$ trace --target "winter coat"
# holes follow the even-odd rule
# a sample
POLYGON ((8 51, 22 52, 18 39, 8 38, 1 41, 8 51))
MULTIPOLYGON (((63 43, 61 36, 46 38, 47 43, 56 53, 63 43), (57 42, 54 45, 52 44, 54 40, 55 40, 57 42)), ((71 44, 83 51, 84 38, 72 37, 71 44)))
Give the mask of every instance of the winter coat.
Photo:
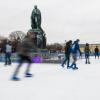
POLYGON ((18 54, 26 56, 31 56, 31 50, 33 49, 37 51, 37 50, 36 46, 35 46, 33 41, 26 37, 20 44, 19 42, 18 49, 18 54))
POLYGON ((85 46, 84 52, 86 53, 90 53, 90 50, 89 46, 85 46))
POLYGON ((78 50, 80 53, 80 48, 78 42, 75 41, 72 46, 72 51, 71 49, 72 53, 75 53, 76 54, 78 50))

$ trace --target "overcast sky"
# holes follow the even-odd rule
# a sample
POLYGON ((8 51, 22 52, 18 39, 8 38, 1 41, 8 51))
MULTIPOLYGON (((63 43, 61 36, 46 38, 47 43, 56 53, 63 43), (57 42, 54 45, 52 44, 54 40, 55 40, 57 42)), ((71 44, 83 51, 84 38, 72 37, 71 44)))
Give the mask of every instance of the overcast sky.
POLYGON ((72 39, 74 40, 77 38, 79 38, 81 43, 87 43, 85 42, 92 43, 100 43, 100 0, 0 0, 0 35, 7 36, 13 31, 19 30, 25 32, 26 32, 31 28, 30 19, 31 13, 34 7, 34 5, 38 5, 39 10, 40 9, 42 16, 42 27, 44 30, 46 34, 47 38, 47 42, 50 43, 58 42, 62 43, 66 40, 72 39))

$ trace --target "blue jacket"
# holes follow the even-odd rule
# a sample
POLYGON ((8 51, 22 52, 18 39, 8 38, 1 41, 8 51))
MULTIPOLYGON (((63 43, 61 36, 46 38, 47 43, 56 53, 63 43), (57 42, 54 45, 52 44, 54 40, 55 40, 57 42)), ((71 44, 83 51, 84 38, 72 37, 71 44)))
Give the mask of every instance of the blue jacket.
POLYGON ((78 43, 79 42, 75 41, 72 46, 72 51, 71 49, 72 53, 77 53, 78 50, 80 53, 80 48, 78 43))

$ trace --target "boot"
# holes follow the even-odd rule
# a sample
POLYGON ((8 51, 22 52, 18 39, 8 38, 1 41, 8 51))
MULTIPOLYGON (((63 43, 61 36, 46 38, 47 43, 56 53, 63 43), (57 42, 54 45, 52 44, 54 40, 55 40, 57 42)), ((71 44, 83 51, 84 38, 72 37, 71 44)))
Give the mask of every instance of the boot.
POLYGON ((73 69, 78 69, 78 66, 77 68, 75 63, 73 69))

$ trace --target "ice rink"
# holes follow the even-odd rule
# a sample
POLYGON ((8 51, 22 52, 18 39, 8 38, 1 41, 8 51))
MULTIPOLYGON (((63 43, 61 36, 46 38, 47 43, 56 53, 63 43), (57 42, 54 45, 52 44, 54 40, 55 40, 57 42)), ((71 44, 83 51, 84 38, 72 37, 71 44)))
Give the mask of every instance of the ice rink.
POLYGON ((19 77, 21 78, 21 81, 13 81, 12 82, 11 77, 17 65, 17 63, 12 63, 12 65, 10 66, 4 66, 4 63, 0 63, 0 100, 100 100, 100 60, 92 58, 90 59, 91 63, 92 64, 85 64, 85 60, 84 59, 80 60, 78 60, 77 64, 78 70, 67 69, 66 67, 64 68, 62 68, 60 64, 32 64, 31 73, 35 74, 34 75, 33 77, 29 78, 24 77, 24 73, 26 66, 26 64, 24 64, 19 73, 19 77))

